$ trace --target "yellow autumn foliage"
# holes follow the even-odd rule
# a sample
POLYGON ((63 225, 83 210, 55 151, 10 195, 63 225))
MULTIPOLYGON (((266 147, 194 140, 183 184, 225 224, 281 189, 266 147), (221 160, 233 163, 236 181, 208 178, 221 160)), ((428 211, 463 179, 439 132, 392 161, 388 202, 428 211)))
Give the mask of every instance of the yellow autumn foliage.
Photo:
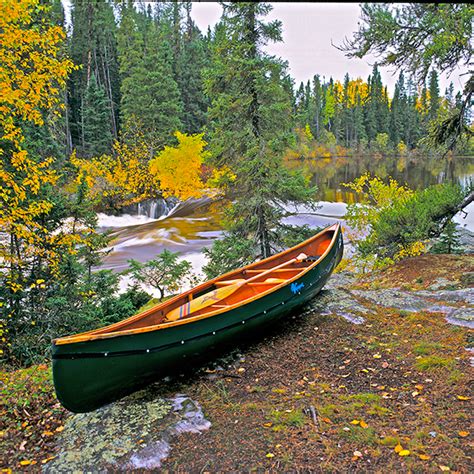
POLYGON ((55 185, 58 177, 52 166, 53 159, 40 161, 30 156, 23 147, 22 123, 27 122, 43 126, 43 111, 48 111, 58 114, 62 106, 60 94, 69 73, 73 68, 72 62, 61 54, 65 33, 61 27, 51 25, 43 19, 49 7, 39 0, 2 0, 0 4, 0 143, 0 232, 5 232, 9 237, 10 245, 0 244, 0 259, 10 267, 6 283, 13 292, 22 290, 21 270, 35 258, 46 260, 54 273, 59 261, 59 246, 73 250, 77 238, 60 233, 52 235, 42 226, 38 217, 50 212, 52 205, 48 200, 39 197, 40 190, 46 185, 55 185))
POLYGON ((196 198, 202 195, 204 188, 204 184, 201 179, 201 168, 204 160, 209 153, 203 150, 207 144, 203 138, 203 134, 188 135, 177 131, 175 134, 179 144, 175 147, 166 146, 157 156, 150 161, 149 166, 150 174, 161 190, 164 197, 174 196, 182 200, 190 198, 196 198))
POLYGON ((145 199, 159 196, 168 197, 173 196, 183 200, 193 197, 201 196, 204 188, 204 184, 201 178, 201 168, 207 153, 204 149, 207 144, 203 139, 203 134, 195 135, 188 135, 177 131, 175 135, 178 141, 177 147, 167 146, 152 159, 150 155, 150 148, 142 132, 136 132, 132 140, 128 143, 115 141, 113 145, 113 153, 90 159, 78 158, 74 152, 71 158, 71 162, 80 169, 80 175, 84 176, 93 196, 101 199, 108 205, 118 207, 140 202, 145 199))
POLYGON ((79 176, 84 176, 94 198, 99 198, 111 205, 129 205, 157 195, 152 178, 149 173, 148 166, 150 158, 150 149, 143 134, 137 132, 132 143, 115 141, 113 145, 113 153, 109 155, 104 155, 90 159, 78 158, 74 152, 69 160, 80 170, 79 176))

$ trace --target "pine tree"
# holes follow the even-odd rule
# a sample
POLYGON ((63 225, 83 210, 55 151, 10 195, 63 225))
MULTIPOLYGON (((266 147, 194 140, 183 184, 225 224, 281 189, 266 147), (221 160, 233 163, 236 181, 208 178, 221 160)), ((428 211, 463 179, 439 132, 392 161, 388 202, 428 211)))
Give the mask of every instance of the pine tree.
POLYGON ((395 85, 394 94, 391 105, 390 118, 390 138, 395 147, 401 140, 404 141, 403 132, 406 125, 407 111, 408 102, 407 101, 407 96, 403 72, 401 72, 395 85))
POLYGON ((438 110, 440 106, 440 95, 438 79, 438 75, 436 71, 432 70, 429 76, 429 107, 428 116, 429 120, 434 120, 437 116, 438 110))
POLYGON ((322 115, 323 95, 321 81, 319 75, 315 75, 313 79, 313 85, 312 100, 314 103, 314 115, 312 120, 310 124, 312 127, 312 132, 314 136, 318 139, 320 135, 322 127, 322 115))
POLYGON ((112 135, 110 127, 110 111, 108 108, 109 103, 105 89, 98 83, 93 73, 84 95, 82 115, 83 124, 82 128, 84 137, 83 154, 87 157, 98 156, 106 153, 111 149, 112 141, 112 135))
POLYGON ((203 70, 209 65, 209 53, 207 43, 190 17, 191 6, 191 2, 185 2, 187 18, 183 41, 177 61, 176 68, 176 79, 179 89, 183 105, 182 112, 182 116, 183 130, 188 133, 199 133, 207 122, 207 109, 209 105, 209 101, 204 91, 204 83, 202 75, 203 70))
POLYGON ((84 130, 85 122, 82 116, 82 112, 85 108, 84 99, 93 74, 98 84, 105 90, 107 100, 104 104, 104 110, 101 114, 108 114, 108 123, 110 134, 115 138, 118 134, 119 123, 118 123, 120 95, 120 87, 117 54, 117 45, 115 16, 111 4, 105 1, 95 2, 85 2, 78 0, 72 0, 72 35, 70 45, 70 55, 75 64, 81 66, 71 74, 69 82, 69 97, 71 132, 73 144, 78 148, 78 152, 82 153, 85 143, 84 130))
POLYGON ((207 74, 207 91, 212 100, 210 112, 210 126, 213 161, 216 166, 228 166, 235 175, 231 191, 234 201, 230 216, 233 221, 231 231, 233 236, 254 240, 258 247, 257 253, 262 257, 268 257, 278 246, 280 221, 284 213, 282 202, 309 200, 314 190, 307 188, 302 175, 291 174, 282 164, 282 155, 289 138, 287 132, 291 118, 290 100, 281 81, 286 72, 284 63, 263 53, 261 48, 269 41, 281 41, 281 22, 264 23, 260 18, 272 11, 270 4, 250 3, 222 3, 224 11, 221 25, 216 34, 216 43, 214 47, 214 64, 207 74))
POLYGON ((119 35, 119 54, 120 70, 123 75, 121 87, 121 114, 124 124, 131 124, 137 121, 142 125, 152 148, 157 149, 173 141, 173 133, 181 128, 182 105, 178 87, 173 75, 173 58, 170 44, 158 29, 156 24, 149 15, 134 11, 132 6, 122 10, 122 20, 119 35))

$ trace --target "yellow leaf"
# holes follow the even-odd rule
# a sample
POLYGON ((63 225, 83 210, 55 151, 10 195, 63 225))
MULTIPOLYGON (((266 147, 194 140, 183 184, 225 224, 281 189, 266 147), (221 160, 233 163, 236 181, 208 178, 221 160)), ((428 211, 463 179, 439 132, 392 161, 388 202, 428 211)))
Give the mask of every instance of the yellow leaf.
POLYGON ((54 434, 53 432, 49 431, 44 431, 42 434, 42 436, 53 436, 54 434))
POLYGON ((451 470, 450 469, 448 466, 440 465, 439 466, 440 470, 443 471, 447 472, 451 470))
POLYGON ((361 420, 360 422, 360 426, 365 429, 366 427, 367 429, 368 425, 365 421, 361 420))
POLYGON ((266 422, 268 423, 264 423, 263 426, 268 427, 270 427, 274 424, 270 422, 266 422))
POLYGON ((31 464, 33 462, 30 460, 23 460, 22 462, 21 460, 19 464, 23 466, 26 466, 31 464))
POLYGON ((399 444, 397 444, 394 449, 395 452, 398 453, 402 451, 403 449, 403 447, 399 444))
POLYGON ((62 426, 58 426, 55 431, 58 432, 62 432, 64 430, 64 426, 60 425, 62 426))
POLYGON ((378 359, 380 359, 382 356, 381 355, 377 353, 378 354, 374 354, 373 357, 373 358, 378 359))
POLYGON ((410 455, 410 451, 408 450, 404 449, 398 452, 399 456, 406 456, 410 455))
POLYGON ((267 453, 266 456, 268 458, 273 458, 274 456, 274 454, 272 453, 267 453))
POLYGON ((469 436, 470 433, 467 431, 460 431, 459 430, 458 435, 462 437, 466 437, 469 436))
POLYGON ((457 397, 459 399, 457 400, 466 401, 471 399, 471 397, 458 395, 457 397))
POLYGON ((360 424, 360 420, 357 420, 355 419, 350 422, 350 423, 354 425, 358 425, 360 424))
POLYGON ((422 460, 429 460, 430 458, 430 456, 424 454, 420 454, 418 457, 422 460))

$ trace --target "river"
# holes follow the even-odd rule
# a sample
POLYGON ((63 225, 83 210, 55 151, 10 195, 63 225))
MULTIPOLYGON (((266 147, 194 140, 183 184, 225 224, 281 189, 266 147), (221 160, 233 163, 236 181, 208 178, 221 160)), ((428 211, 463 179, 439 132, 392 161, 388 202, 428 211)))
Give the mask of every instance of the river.
MULTIPOLYGON (((165 249, 175 252, 180 252, 181 257, 191 261, 195 270, 199 273, 205 260, 202 250, 222 234, 221 218, 223 202, 214 202, 207 198, 191 200, 176 205, 170 209, 160 203, 143 204, 120 216, 109 216, 99 213, 99 227, 101 231, 109 231, 112 238, 108 253, 103 260, 101 268, 105 268, 120 271, 127 268, 127 260, 132 258, 143 262, 152 259, 165 249), (156 208, 161 208, 165 214, 157 219, 156 208)), ((358 195, 341 184, 349 182, 367 171, 384 178, 390 176, 414 189, 422 189, 430 185, 447 181, 458 182, 465 186, 474 178, 474 157, 437 158, 419 157, 410 159, 397 157, 378 158, 371 156, 353 157, 324 158, 312 160, 294 160, 288 163, 290 168, 302 168, 307 175, 311 176, 311 182, 318 186, 317 199, 321 203, 316 215, 306 213, 304 208, 300 208, 298 214, 287 219, 288 224, 300 225, 307 224, 313 227, 325 226, 337 222, 343 222, 347 204, 356 202, 358 195)), ((456 221, 470 231, 474 231, 474 207, 471 203, 466 219, 460 215, 456 216, 456 221)))

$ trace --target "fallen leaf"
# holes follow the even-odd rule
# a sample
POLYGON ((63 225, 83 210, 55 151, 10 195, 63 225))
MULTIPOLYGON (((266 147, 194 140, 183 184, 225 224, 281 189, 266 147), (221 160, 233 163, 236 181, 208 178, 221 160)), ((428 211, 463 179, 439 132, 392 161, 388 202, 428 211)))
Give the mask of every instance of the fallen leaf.
POLYGON ((47 458, 46 458, 41 461, 42 464, 45 464, 56 457, 57 456, 51 456, 47 458))
POLYGON ((31 464, 33 462, 30 460, 24 460, 22 461, 21 461, 18 463, 22 466, 26 466, 31 464))
POLYGON ((62 432, 64 430, 64 426, 62 425, 60 426, 58 426, 55 431, 58 432, 62 432))
POLYGON ((266 456, 268 458, 273 458, 274 456, 274 454, 272 453, 267 453, 266 456))
POLYGON ((406 456, 410 455, 410 451, 408 450, 404 449, 398 452, 399 456, 406 456))
POLYGON ((373 357, 373 358, 378 359, 380 359, 382 356, 381 355, 377 353, 378 354, 374 354, 373 357))
POLYGON ((274 424, 270 422, 266 422, 268 423, 264 423, 263 426, 268 427, 270 427, 274 424))
POLYGON ((49 431, 44 431, 42 434, 42 436, 53 436, 54 434, 53 432, 49 431))
POLYGON ((417 390, 421 390, 425 387, 424 386, 420 384, 416 384, 418 385, 415 385, 415 387, 417 390))
POLYGON ((384 368, 388 368, 389 367, 389 363, 385 361, 382 363, 382 367, 384 368))
POLYGON ((353 456, 357 458, 361 458, 363 456, 361 452, 357 450, 353 452, 353 456))
POLYGON ((401 452, 403 449, 403 447, 399 444, 398 444, 394 447, 394 451, 397 453, 401 452))
POLYGON ((245 372, 245 368, 240 368, 236 371, 240 373, 241 373, 245 372))
POLYGON ((422 460, 429 460, 430 458, 430 456, 424 454, 420 454, 418 457, 422 460))
POLYGON ((328 423, 332 423, 332 422, 329 418, 325 417, 321 418, 323 422, 328 423))
POLYGON ((352 425, 358 425, 360 424, 360 420, 357 420, 355 419, 350 422, 352 425))
POLYGON ((472 397, 463 396, 459 395, 457 396, 458 400, 465 401, 472 399, 470 398, 472 397))
POLYGON ((450 471, 450 468, 448 466, 440 465, 439 466, 439 467, 441 471, 446 471, 444 472, 450 471))
POLYGON ((365 429, 366 428, 368 428, 368 424, 365 421, 361 420, 360 422, 360 426, 365 429))
POLYGON ((418 391, 414 391, 411 393, 412 397, 415 397, 419 395, 419 392, 418 391))
POLYGON ((469 436, 470 433, 467 431, 460 431, 459 430, 458 435, 462 437, 466 437, 469 436))

